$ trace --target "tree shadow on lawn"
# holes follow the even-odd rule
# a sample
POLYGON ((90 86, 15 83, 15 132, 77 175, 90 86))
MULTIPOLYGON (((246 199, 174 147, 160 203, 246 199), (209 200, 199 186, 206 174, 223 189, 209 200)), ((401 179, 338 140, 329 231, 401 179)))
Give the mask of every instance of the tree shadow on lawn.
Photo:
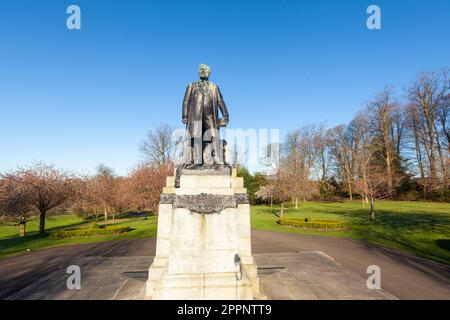
MULTIPOLYGON (((96 222, 94 218, 93 220, 88 220, 80 221, 73 223, 65 225, 50 227, 46 227, 45 230, 47 234, 53 231, 61 229, 70 228, 87 224, 94 222, 96 222)), ((18 232, 16 235, 0 237, 0 242, 6 239, 17 238, 25 238, 39 235, 39 231, 35 231, 26 232, 26 237, 19 237, 18 232)), ((17 224, 13 226, 16 227, 18 231, 20 229, 19 228, 17 224)), ((43 237, 45 236, 40 236, 43 237)))
MULTIPOLYGON (((413 255, 407 252, 404 252, 394 248, 387 247, 383 245, 375 244, 369 242, 364 241, 362 242, 367 251, 373 252, 377 255, 384 255, 401 264, 412 268, 425 274, 436 281, 450 286, 450 266, 440 261, 431 260, 427 258, 413 255)), ((404 243, 405 246, 409 246, 417 251, 416 247, 404 243)), ((429 258, 429 252, 425 252, 429 258)))
POLYGON ((438 239, 434 241, 438 247, 447 251, 450 251, 450 239, 438 239))
MULTIPOLYGON (((57 240, 49 239, 49 234, 53 231, 64 229, 69 229, 76 228, 82 226, 89 226, 92 222, 98 222, 94 219, 87 220, 81 221, 78 222, 61 226, 57 226, 46 229, 46 234, 42 235, 39 235, 38 231, 28 232, 25 237, 11 236, 0 238, 0 252, 3 252, 14 247, 17 247, 17 251, 14 250, 7 253, 13 254, 21 252, 27 249, 28 247, 33 248, 33 244, 36 244, 36 241, 42 240, 46 240, 54 242, 55 246, 62 243, 57 240)), ((133 222, 147 221, 149 226, 156 223, 156 219, 152 219, 152 217, 147 217, 147 220, 140 216, 131 218, 126 222, 132 225, 133 222)), ((120 225, 125 223, 122 221, 117 221, 117 222, 105 225, 105 227, 112 227, 120 225)), ((134 226, 130 226, 130 230, 126 233, 138 230, 134 226)), ((148 230, 144 230, 145 233, 148 230)), ((1 254, 0 257, 1 260, 1 254)))
MULTIPOLYGON (((348 224, 350 228, 349 232, 356 238, 388 245, 395 248, 399 248, 417 255, 427 258, 450 264, 450 254, 447 254, 448 250, 442 247, 449 244, 449 239, 443 238, 438 241, 435 240, 436 236, 448 235, 450 239, 450 215, 443 213, 431 213, 419 210, 408 212, 395 212, 385 209, 378 209, 375 222, 370 221, 370 208, 343 208, 330 206, 326 208, 321 208, 315 213, 326 214, 331 214, 342 217, 348 224)), ((279 208, 269 208, 258 208, 259 214, 270 214, 278 217, 279 208)), ((288 208, 288 214, 292 212, 293 208, 288 208)), ((311 213, 314 214, 314 209, 311 209, 311 213)))
POLYGON ((278 218, 279 218, 280 214, 279 213, 279 209, 278 209, 274 207, 258 207, 256 214, 262 214, 273 215, 278 218))
POLYGON ((353 224, 370 225, 396 230, 400 229, 413 231, 416 229, 422 230, 424 232, 435 232, 450 233, 450 215, 443 213, 435 213, 425 212, 420 210, 407 212, 395 212, 385 209, 376 209, 376 221, 374 222, 370 221, 370 210, 367 208, 359 208, 343 210, 334 210, 330 209, 327 213, 338 215, 349 218, 348 221, 353 224))
POLYGON ((379 231, 368 228, 361 228, 354 230, 359 239, 360 238, 369 241, 376 242, 398 248, 426 258, 431 259, 450 264, 450 255, 446 252, 442 252, 435 239, 431 235, 429 238, 417 239, 413 241, 407 237, 404 237, 401 233, 393 231, 379 231))
MULTIPOLYGON (((369 210, 361 208, 347 211, 348 212, 329 212, 339 214, 350 218, 350 225, 352 229, 352 233, 359 238, 371 241, 386 243, 391 243, 392 246, 398 247, 417 255, 447 263, 450 263, 450 256, 441 250, 441 248, 435 240, 436 235, 448 235, 450 239, 450 215, 443 213, 432 213, 420 211, 402 212, 398 212, 394 213, 388 210, 378 208, 375 222, 369 221, 369 210)), ((445 241, 449 239, 441 239, 445 241)))
MULTIPOLYGON (((369 208, 351 208, 347 210, 339 208, 328 208, 327 213, 344 216, 353 226, 351 232, 362 244, 366 250, 371 252, 375 255, 385 256, 401 264, 412 268, 426 275, 437 282, 444 283, 450 286, 450 255, 443 253, 442 250, 449 250, 450 244, 450 239, 441 238, 436 241, 432 234, 449 234, 450 215, 442 213, 426 213, 422 211, 393 213, 388 210, 377 209, 377 220, 374 224, 369 218, 369 208), (413 237, 416 233, 421 234, 426 239, 428 234, 428 239, 425 243, 418 239, 412 241, 402 235, 407 234, 413 237)), ((261 214, 273 215, 276 208, 258 208, 261 214)))
MULTIPOLYGON (((413 231, 417 229, 421 232, 431 232, 448 233, 450 237, 450 215, 445 213, 431 213, 422 211, 400 212, 393 213, 389 210, 379 208, 376 212, 376 222, 370 221, 370 209, 366 208, 342 208, 337 209, 330 207, 325 209, 322 208, 315 213, 313 209, 309 210, 311 215, 318 214, 332 214, 338 216, 342 216, 350 225, 374 226, 386 228, 392 230, 406 230, 413 231)), ((259 207, 257 213, 263 214, 270 214, 279 217, 279 208, 263 208, 259 207)), ((286 213, 291 215, 295 209, 291 208, 287 208, 286 213)), ((297 212, 300 214, 308 214, 308 212, 297 212)))
POLYGON ((27 232, 26 236, 22 237, 17 236, 9 236, 0 238, 0 252, 1 252, 15 246, 20 246, 19 251, 24 250, 23 246, 24 247, 31 244, 37 240, 49 239, 50 232, 62 229, 71 228, 83 225, 88 224, 93 221, 82 221, 62 226, 57 226, 45 229, 47 234, 41 235, 37 232, 39 231, 27 232))

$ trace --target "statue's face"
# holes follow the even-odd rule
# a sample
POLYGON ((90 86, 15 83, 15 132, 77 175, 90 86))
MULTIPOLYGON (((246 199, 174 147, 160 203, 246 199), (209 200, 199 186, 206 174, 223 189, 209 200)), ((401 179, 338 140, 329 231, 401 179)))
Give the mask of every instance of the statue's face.
POLYGON ((211 71, 210 67, 204 64, 201 64, 199 67, 198 74, 199 72, 199 77, 202 79, 208 79, 210 75, 211 71))

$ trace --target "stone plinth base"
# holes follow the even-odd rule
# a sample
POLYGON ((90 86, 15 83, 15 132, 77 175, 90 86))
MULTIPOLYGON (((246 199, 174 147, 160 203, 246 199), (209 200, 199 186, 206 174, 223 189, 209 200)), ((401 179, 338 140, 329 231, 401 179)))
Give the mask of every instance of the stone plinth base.
POLYGON ((169 177, 165 192, 161 195, 158 216, 157 250, 155 259, 149 270, 149 276, 146 286, 146 295, 150 299, 253 299, 254 295, 259 293, 259 281, 257 275, 257 267, 251 254, 250 223, 250 208, 242 179, 232 175, 214 175, 189 173, 180 175, 180 188, 173 188, 173 177, 169 177))

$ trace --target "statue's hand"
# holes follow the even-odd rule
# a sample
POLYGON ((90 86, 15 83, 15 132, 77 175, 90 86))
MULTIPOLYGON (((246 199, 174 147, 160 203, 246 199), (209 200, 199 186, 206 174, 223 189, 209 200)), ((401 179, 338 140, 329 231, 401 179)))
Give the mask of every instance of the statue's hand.
POLYGON ((219 123, 219 127, 226 127, 227 123, 228 125, 229 119, 227 118, 223 118, 221 119, 220 119, 219 123))
POLYGON ((183 124, 187 124, 188 122, 188 118, 182 118, 182 120, 183 124))

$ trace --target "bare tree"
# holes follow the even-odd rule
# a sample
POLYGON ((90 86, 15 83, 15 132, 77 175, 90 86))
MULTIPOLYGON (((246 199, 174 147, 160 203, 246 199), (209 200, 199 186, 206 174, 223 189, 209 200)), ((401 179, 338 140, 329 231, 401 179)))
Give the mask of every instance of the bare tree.
POLYGON ((166 124, 161 124, 147 134, 147 137, 143 141, 140 147, 142 153, 147 162, 156 167, 165 166, 173 164, 178 147, 181 145, 181 138, 175 140, 173 136, 174 128, 166 124))
POLYGON ((274 184, 270 179, 269 182, 265 185, 260 187, 258 191, 255 194, 256 198, 266 202, 269 202, 271 207, 273 207, 274 196, 275 197, 276 196, 275 192, 276 192, 274 184))
POLYGON ((392 189, 397 187, 400 181, 401 174, 394 172, 389 176, 386 173, 386 168, 383 155, 380 162, 380 152, 379 145, 373 141, 379 138, 371 134, 369 115, 364 114, 360 114, 352 123, 355 133, 358 137, 360 147, 360 151, 358 155, 358 173, 353 182, 355 191, 359 192, 363 199, 370 199, 370 219, 375 222, 375 200, 385 198, 391 196, 392 189))
POLYGON ((99 221, 99 217, 102 207, 101 200, 99 196, 98 184, 98 180, 94 177, 84 177, 79 185, 79 189, 78 191, 80 195, 74 204, 75 207, 81 208, 95 216, 97 221, 99 221))
POLYGON ((165 166, 155 167, 144 164, 141 164, 132 170, 127 180, 127 189, 125 192, 128 196, 130 206, 142 211, 147 210, 156 213, 159 203, 160 195, 165 184, 165 180, 172 168, 171 166, 165 166))
POLYGON ((46 215, 49 211, 62 205, 71 199, 76 196, 74 186, 76 179, 74 175, 58 169, 53 166, 45 164, 41 162, 38 162, 27 168, 21 168, 11 173, 17 183, 22 189, 24 194, 31 204, 39 210, 39 234, 45 234, 45 221, 46 215))
POLYGON ((275 179, 268 183, 270 187, 277 198, 281 204, 280 216, 278 217, 281 219, 284 217, 285 203, 291 199, 293 195, 292 189, 290 184, 291 182, 291 178, 288 171, 284 168, 280 168, 275 176, 275 179))
POLYGON ((14 221, 19 224, 19 234, 21 238, 26 235, 26 223, 33 213, 31 200, 29 196, 28 191, 15 174, 4 174, 0 180, 0 215, 2 219, 14 221))
POLYGON ((450 94, 447 94, 444 99, 443 98, 439 106, 438 113, 438 117, 442 132, 443 137, 444 136, 446 140, 447 141, 443 143, 443 145, 449 152, 450 144, 450 94))
POLYGON ((448 155, 443 152, 441 135, 441 131, 437 128, 439 122, 440 114, 446 117, 445 113, 440 113, 442 107, 449 92, 450 88, 450 83, 447 70, 440 72, 428 72, 420 74, 416 80, 409 89, 409 98, 411 106, 408 110, 412 113, 413 127, 417 132, 418 141, 423 149, 427 164, 427 173, 432 185, 437 185, 440 180, 446 182, 448 179, 448 155))
POLYGON ((389 86, 384 88, 368 106, 366 113, 370 130, 373 137, 372 142, 378 157, 386 169, 386 173, 388 193, 391 197, 393 193, 393 183, 392 178, 394 174, 400 170, 400 147, 404 124, 399 110, 400 106, 393 101, 393 88, 389 86))
POLYGON ((315 156, 315 160, 313 164, 314 170, 318 181, 324 183, 329 177, 329 170, 331 159, 328 147, 329 147, 328 141, 328 137, 324 126, 318 126, 312 138, 315 151, 314 150, 315 156))
POLYGON ((317 189, 317 183, 311 183, 311 177, 314 167, 319 155, 320 145, 321 141, 316 137, 320 136, 321 132, 316 126, 309 125, 295 130, 288 133, 284 147, 284 155, 282 161, 282 166, 284 167, 286 179, 288 179, 290 185, 292 198, 296 208, 298 208, 298 203, 299 199, 306 200, 316 193, 317 189))
POLYGON ((100 164, 97 168, 97 173, 94 179, 94 187, 95 197, 97 201, 103 210, 105 221, 108 220, 108 216, 112 208, 114 200, 115 194, 115 181, 116 177, 113 169, 109 167, 104 164, 100 164))
POLYGON ((411 104, 407 104, 404 110, 405 114, 404 114, 406 125, 406 146, 403 151, 408 159, 408 161, 412 164, 411 171, 415 175, 419 175, 421 181, 424 181, 426 176, 426 160, 424 155, 425 151, 424 151, 422 142, 418 127, 419 125, 418 119, 417 108, 411 104))
POLYGON ((437 130, 442 138, 442 142, 438 144, 440 151, 441 164, 443 168, 444 182, 444 186, 448 186, 450 178, 450 93, 445 96, 445 97, 441 102, 437 111, 438 121, 438 128, 437 130))
POLYGON ((399 180, 397 179, 392 180, 387 178, 384 168, 378 164, 371 161, 372 159, 368 156, 366 161, 364 164, 364 169, 365 175, 364 179, 356 179, 354 183, 357 191, 363 195, 369 198, 371 210, 370 211, 370 218, 373 222, 376 219, 375 202, 376 199, 381 199, 385 198, 389 196, 389 183, 398 183, 399 180))
POLYGON ((356 173, 356 166, 358 155, 360 148, 358 136, 354 136, 355 130, 349 129, 344 125, 340 125, 327 131, 329 142, 331 155, 333 159, 335 170, 335 175, 344 187, 345 186, 349 194, 349 199, 353 201, 353 184, 356 173))

